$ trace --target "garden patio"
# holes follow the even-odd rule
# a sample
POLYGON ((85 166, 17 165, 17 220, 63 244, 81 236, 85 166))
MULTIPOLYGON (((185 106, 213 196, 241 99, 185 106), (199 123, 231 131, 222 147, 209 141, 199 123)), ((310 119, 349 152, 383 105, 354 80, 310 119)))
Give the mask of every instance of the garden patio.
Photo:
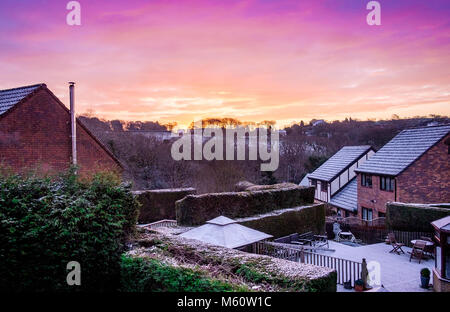
MULTIPOLYGON (((316 251, 316 253, 339 258, 360 262, 365 258, 367 262, 376 261, 380 264, 380 273, 381 283, 384 287, 384 291, 395 292, 423 292, 432 291, 432 286, 427 290, 420 287, 420 269, 427 267, 431 272, 434 265, 434 259, 422 259, 421 263, 416 259, 409 260, 411 248, 403 247, 405 254, 390 253, 392 246, 384 243, 356 246, 351 246, 329 240, 329 248, 335 251, 316 251)), ((342 285, 338 285, 338 291, 355 291, 353 290, 346 290, 342 285)))

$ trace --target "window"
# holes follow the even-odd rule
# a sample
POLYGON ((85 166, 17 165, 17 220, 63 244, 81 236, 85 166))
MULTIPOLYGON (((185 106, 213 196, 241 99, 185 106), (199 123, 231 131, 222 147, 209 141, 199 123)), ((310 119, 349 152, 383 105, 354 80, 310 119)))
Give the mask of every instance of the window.
POLYGON ((381 212, 378 212, 378 217, 381 218, 385 218, 386 214, 381 212))
POLYGON ((373 217, 373 213, 372 209, 364 208, 363 206, 362 211, 362 219, 366 221, 372 221, 373 217))
POLYGON ((381 190, 393 192, 395 188, 395 179, 390 177, 380 177, 380 188, 381 190))
POLYGON ((317 187, 317 180, 311 180, 311 185, 317 187))
POLYGON ((372 185, 372 176, 370 175, 362 174, 361 177, 361 185, 366 187, 370 187, 371 189, 372 185))

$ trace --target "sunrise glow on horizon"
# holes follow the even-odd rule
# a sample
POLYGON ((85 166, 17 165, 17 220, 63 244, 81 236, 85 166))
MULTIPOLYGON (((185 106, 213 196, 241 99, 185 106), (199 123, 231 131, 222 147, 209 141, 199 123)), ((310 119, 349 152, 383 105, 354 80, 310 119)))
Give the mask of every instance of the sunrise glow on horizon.
POLYGON ((366 20, 368 0, 278 1, 258 0, 242 1, 209 0, 197 1, 101 0, 95 1, 79 0, 82 11, 82 26, 66 25, 67 1, 55 0, 14 1, 4 0, 0 2, 0 90, 44 82, 64 103, 68 104, 68 81, 76 81, 76 97, 79 113, 93 111, 97 116, 108 119, 159 121, 163 123, 175 121, 184 126, 204 117, 231 117, 247 121, 276 120, 279 126, 313 118, 331 120, 347 118, 372 119, 390 118, 394 114, 404 117, 433 114, 450 115, 450 2, 446 0, 380 0, 382 8, 382 26, 368 26, 366 20))

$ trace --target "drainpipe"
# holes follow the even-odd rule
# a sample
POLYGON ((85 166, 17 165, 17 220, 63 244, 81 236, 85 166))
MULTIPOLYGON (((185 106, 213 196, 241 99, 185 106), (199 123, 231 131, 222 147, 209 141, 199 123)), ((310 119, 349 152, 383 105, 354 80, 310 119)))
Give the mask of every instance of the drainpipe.
POLYGON ((75 82, 69 82, 70 102, 70 116, 71 122, 70 120, 71 126, 71 136, 72 156, 72 163, 75 167, 77 164, 77 159, 76 138, 76 122, 75 111, 74 92, 74 88, 75 82))

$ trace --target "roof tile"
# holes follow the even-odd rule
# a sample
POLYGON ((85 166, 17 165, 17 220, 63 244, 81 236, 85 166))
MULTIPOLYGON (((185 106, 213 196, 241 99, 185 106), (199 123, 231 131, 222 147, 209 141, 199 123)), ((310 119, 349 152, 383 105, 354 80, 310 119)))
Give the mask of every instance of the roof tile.
POLYGON ((346 210, 354 212, 357 211, 357 179, 353 178, 350 182, 335 194, 331 197, 330 204, 346 210))
POLYGON ((308 175, 308 178, 317 179, 325 181, 329 181, 339 174, 347 167, 358 160, 364 154, 371 149, 371 145, 364 145, 360 146, 345 146, 342 148, 317 169, 312 173, 308 175))
POLYGON ((450 132, 450 125, 445 125, 443 126, 434 126, 422 128, 408 129, 401 132, 385 145, 368 160, 355 170, 357 172, 390 175, 395 176, 399 174, 420 157, 424 153, 444 137, 450 132))
POLYGON ((17 104, 24 98, 34 91, 45 84, 35 84, 37 85, 27 86, 5 90, 0 90, 0 115, 4 114, 10 109, 17 104))

